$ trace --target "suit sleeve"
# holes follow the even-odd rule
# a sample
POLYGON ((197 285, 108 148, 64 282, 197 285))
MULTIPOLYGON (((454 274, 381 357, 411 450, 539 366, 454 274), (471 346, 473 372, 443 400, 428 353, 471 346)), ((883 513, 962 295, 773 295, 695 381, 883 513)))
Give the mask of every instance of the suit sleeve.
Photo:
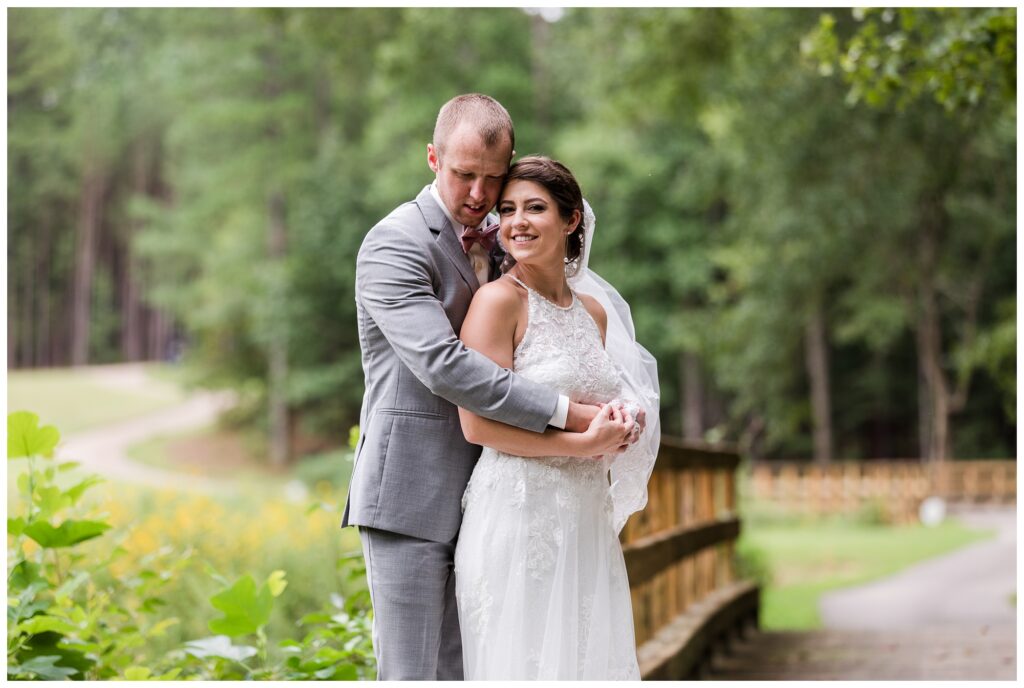
POLYGON ((499 366, 482 354, 467 348, 456 335, 440 301, 434 291, 429 256, 387 239, 386 227, 378 226, 367 235, 357 257, 356 290, 363 306, 388 341, 403 364, 434 394, 483 417, 537 432, 543 432, 558 403, 558 394, 549 388, 527 380, 499 366))

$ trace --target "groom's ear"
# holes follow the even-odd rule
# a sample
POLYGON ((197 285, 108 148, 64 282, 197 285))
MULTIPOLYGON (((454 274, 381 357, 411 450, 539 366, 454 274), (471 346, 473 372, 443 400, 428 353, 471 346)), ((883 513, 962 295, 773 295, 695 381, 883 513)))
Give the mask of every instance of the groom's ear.
POLYGON ((439 170, 439 157, 435 148, 432 143, 427 143, 427 159, 428 165, 433 172, 437 173, 439 170))

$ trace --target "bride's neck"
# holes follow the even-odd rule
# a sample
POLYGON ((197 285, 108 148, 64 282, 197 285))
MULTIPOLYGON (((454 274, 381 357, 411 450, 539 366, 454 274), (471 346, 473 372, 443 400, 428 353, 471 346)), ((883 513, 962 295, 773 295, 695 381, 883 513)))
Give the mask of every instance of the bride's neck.
POLYGON ((566 305, 572 301, 571 292, 565 276, 565 271, 562 265, 547 267, 542 267, 534 265, 527 265, 519 263, 515 265, 511 271, 513 275, 532 289, 554 303, 561 305, 566 305))

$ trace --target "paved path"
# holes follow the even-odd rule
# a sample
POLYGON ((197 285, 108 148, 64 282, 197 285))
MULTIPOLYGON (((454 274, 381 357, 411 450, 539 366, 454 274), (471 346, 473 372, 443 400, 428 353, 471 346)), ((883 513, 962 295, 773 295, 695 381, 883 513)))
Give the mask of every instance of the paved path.
POLYGON ((997 531, 996 537, 917 564, 883 580, 825 594, 819 604, 825 629, 808 632, 754 632, 713 658, 705 678, 727 681, 750 680, 796 681, 801 680, 1014 680, 1016 676, 1016 610, 1009 598, 1016 590, 1016 511, 1012 508, 963 510, 953 515, 969 527, 997 531))
POLYGON ((819 607, 824 627, 834 629, 907 629, 932 628, 949 625, 979 629, 1000 625, 1015 625, 1017 614, 1010 597, 1016 592, 1016 510, 1010 507, 963 511, 952 515, 971 528, 997 530, 996 537, 917 564, 887 578, 863 585, 827 593, 820 600, 819 607))
POLYGON ((177 433, 207 426, 214 421, 219 413, 232 405, 231 393, 206 393, 196 394, 180 405, 168 408, 135 418, 73 434, 64 439, 58 449, 60 459, 78 461, 84 470, 128 482, 163 488, 173 488, 222 495, 235 490, 236 486, 230 481, 190 475, 145 465, 128 458, 127 451, 129 447, 158 435, 177 433))

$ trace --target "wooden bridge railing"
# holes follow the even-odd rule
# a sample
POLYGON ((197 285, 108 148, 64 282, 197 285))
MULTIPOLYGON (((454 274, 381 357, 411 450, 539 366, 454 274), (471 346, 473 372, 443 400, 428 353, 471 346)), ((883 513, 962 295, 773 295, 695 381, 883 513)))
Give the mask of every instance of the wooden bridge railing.
POLYGON ((735 451, 663 437, 659 456, 649 486, 648 507, 631 518, 622 532, 623 547, 631 588, 635 628, 641 672, 645 679, 682 679, 690 677, 709 660, 711 649, 719 640, 758 620, 759 590, 753 582, 736 580, 733 549, 741 528, 736 508, 736 475, 740 458, 735 451))
POLYGON ((808 515, 851 514, 871 504, 879 506, 889 521, 904 523, 916 520, 920 503, 929 496, 936 495, 953 502, 992 503, 1016 503, 1016 460, 952 460, 928 464, 917 460, 872 461, 844 461, 825 465, 793 462, 768 462, 755 465, 750 472, 751 498, 788 513, 808 515))

